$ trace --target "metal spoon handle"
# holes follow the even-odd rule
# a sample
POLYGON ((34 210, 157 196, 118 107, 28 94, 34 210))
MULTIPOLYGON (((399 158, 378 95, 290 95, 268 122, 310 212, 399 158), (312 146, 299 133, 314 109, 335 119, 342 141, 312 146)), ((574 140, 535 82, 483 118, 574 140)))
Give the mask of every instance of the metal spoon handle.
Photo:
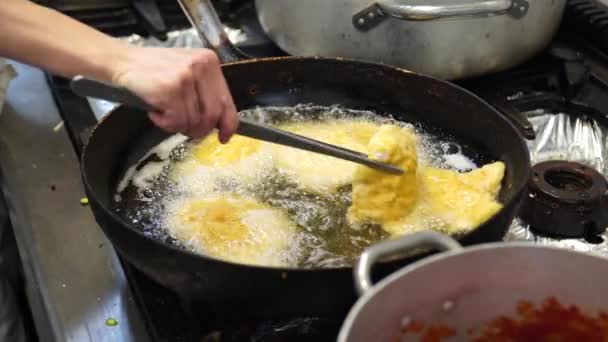
POLYGON ((92 97, 122 104, 149 112, 154 112, 159 110, 150 105, 138 96, 125 88, 117 87, 101 82, 86 78, 82 76, 77 76, 72 79, 70 86, 73 92, 82 97, 92 97))

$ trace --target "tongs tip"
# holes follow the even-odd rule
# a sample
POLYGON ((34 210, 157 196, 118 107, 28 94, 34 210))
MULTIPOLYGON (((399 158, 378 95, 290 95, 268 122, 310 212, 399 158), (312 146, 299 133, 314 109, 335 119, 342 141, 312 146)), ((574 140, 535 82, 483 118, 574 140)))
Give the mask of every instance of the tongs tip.
POLYGON ((397 175, 402 175, 405 173, 404 170, 398 167, 393 165, 375 161, 371 159, 370 160, 371 164, 370 162, 367 166, 372 168, 392 174, 397 175))

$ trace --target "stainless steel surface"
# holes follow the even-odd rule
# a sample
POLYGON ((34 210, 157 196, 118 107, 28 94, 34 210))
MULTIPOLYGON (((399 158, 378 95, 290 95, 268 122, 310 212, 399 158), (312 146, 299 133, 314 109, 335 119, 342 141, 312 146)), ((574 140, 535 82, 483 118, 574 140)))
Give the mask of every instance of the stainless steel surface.
POLYGON ((399 340, 401 330, 408 321, 416 320, 426 325, 439 324, 455 329, 459 333, 450 340, 462 341, 470 339, 466 331, 470 328, 479 328, 481 324, 505 315, 515 314, 518 302, 524 299, 538 305, 549 296, 554 296, 565 305, 577 305, 583 310, 593 312, 608 307, 608 297, 604 295, 608 284, 608 259, 601 257, 544 246, 538 246, 527 243, 493 243, 442 253, 412 264, 385 278, 359 299, 346 318, 338 338, 338 342, 383 341, 399 340))
MULTIPOLYGON (((529 7, 523 17, 518 19, 508 15, 499 15, 477 18, 462 18, 433 21, 409 21, 387 16, 379 25, 365 32, 359 31, 353 24, 352 16, 371 5, 369 1, 361 0, 328 1, 324 0, 256 0, 255 4, 261 25, 268 35, 284 50, 292 55, 309 56, 344 57, 375 61, 399 66, 414 71, 432 75, 446 79, 458 79, 503 70, 523 62, 546 47, 558 28, 567 0, 541 0, 529 1, 529 7)), ((439 6, 456 3, 450 0, 433 0, 432 5, 439 6)), ((411 6, 423 4, 429 6, 429 1, 407 1, 411 6)), ((400 4, 400 0, 394 0, 390 4, 400 4)))
POLYGON ((407 251, 420 247, 432 247, 437 250, 441 251, 448 250, 460 250, 462 248, 458 242, 444 235, 431 231, 425 231, 410 235, 400 239, 393 240, 389 240, 373 245, 367 249, 362 254, 355 269, 355 283, 359 296, 370 290, 373 284, 371 277, 372 266, 378 261, 385 257, 394 256, 407 251))
MULTIPOLYGON (((262 124, 257 123, 240 117, 236 134, 259 140, 330 156, 341 159, 351 161, 357 163, 392 174, 403 174, 403 170, 395 166, 378 161, 370 159, 365 154, 322 142, 262 124)), ((71 82, 71 89, 77 94, 83 97, 92 97, 120 103, 146 111, 159 111, 138 96, 127 89, 120 88, 80 76, 76 76, 71 82)))
POLYGON ((9 82, 16 77, 16 74, 13 67, 6 63, 5 59, 0 58, 0 111, 2 110, 5 99, 8 86, 9 82))
POLYGON ((42 71, 13 62, 19 76, 10 84, 5 108, 0 117, 0 166, 2 173, 2 183, 25 272, 27 291, 39 336, 44 341, 149 341, 142 319, 136 307, 122 268, 113 249, 94 220, 89 208, 79 205, 80 198, 84 196, 78 161, 66 131, 53 129, 61 120, 42 71), (105 324, 107 318, 114 318, 119 324, 113 327, 105 324))
MULTIPOLYGON (((18 258, 17 253, 12 253, 12 248, 6 246, 14 246, 14 244, 6 242, 7 230, 11 229, 8 219, 8 214, 5 210, 5 202, 3 196, 0 199, 0 283, 0 340, 4 341, 21 342, 26 342, 26 334, 23 323, 22 311, 18 305, 15 296, 15 290, 13 287, 15 283, 18 258)), ((13 67, 7 63, 4 59, 0 58, 0 113, 2 111, 9 82, 17 76, 13 67)))

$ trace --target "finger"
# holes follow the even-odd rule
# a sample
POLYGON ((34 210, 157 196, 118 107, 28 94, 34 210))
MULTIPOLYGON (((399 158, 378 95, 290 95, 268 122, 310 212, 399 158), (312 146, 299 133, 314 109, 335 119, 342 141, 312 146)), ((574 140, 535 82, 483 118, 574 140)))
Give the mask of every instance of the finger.
POLYGON ((187 115, 187 125, 186 134, 195 139, 199 138, 201 134, 200 129, 200 125, 201 117, 200 119, 199 101, 193 74, 194 70, 189 70, 187 75, 182 81, 182 95, 185 111, 184 115, 187 115))
POLYGON ((195 80, 194 84, 195 94, 196 92, 197 108, 198 110, 196 114, 198 118, 198 124, 195 129, 199 138, 206 136, 210 130, 206 121, 206 111, 207 109, 205 105, 204 101, 202 97, 203 91, 203 86, 197 77, 198 72, 195 66, 194 74, 195 80))
POLYGON ((188 129, 191 127, 189 121, 190 119, 188 115, 185 101, 181 84, 173 86, 170 92, 169 102, 168 106, 164 111, 165 117, 166 115, 170 126, 175 127, 178 132, 188 135, 188 129))
POLYGON ((199 115, 201 120, 199 126, 199 132, 204 135, 208 134, 212 129, 216 128, 222 110, 219 100, 212 95, 214 94, 213 87, 208 87, 209 83, 204 80, 199 80, 197 83, 197 87, 199 102, 199 108, 204 108, 199 115), (205 91, 198 91, 198 89, 205 89, 205 91))
POLYGON ((209 124, 214 128, 219 128, 219 139, 221 143, 226 143, 234 133, 238 126, 238 115, 225 79, 222 72, 218 61, 216 66, 214 62, 218 59, 214 58, 207 66, 207 70, 202 70, 200 74, 204 76, 200 83, 208 87, 202 95, 204 103, 207 109, 205 114, 211 117, 217 118, 217 120, 210 120, 209 124))
POLYGON ((221 86, 220 80, 217 76, 222 74, 219 65, 219 61, 215 55, 203 54, 197 57, 195 65, 196 67, 196 85, 199 101, 199 108, 203 108, 202 117, 202 130, 205 134, 218 126, 219 119, 224 109, 220 97, 219 86, 221 86))
POLYGON ((220 118, 218 130, 220 131, 219 136, 220 142, 227 143, 236 131, 239 123, 238 118, 238 113, 233 102, 232 98, 226 88, 224 97, 227 99, 224 105, 225 110, 220 118))

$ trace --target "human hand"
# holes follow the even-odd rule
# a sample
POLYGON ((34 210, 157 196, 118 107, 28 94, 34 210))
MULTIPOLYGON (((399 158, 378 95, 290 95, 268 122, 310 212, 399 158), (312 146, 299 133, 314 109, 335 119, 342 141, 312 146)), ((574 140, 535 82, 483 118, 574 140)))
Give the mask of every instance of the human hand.
POLYGON ((115 85, 127 88, 143 98, 147 102, 161 111, 148 114, 152 122, 168 132, 179 132, 196 139, 208 134, 212 129, 218 128, 221 143, 226 143, 235 132, 238 126, 238 115, 226 82, 222 73, 217 55, 213 51, 206 49, 179 49, 128 47, 127 57, 114 65, 110 80, 115 85))

